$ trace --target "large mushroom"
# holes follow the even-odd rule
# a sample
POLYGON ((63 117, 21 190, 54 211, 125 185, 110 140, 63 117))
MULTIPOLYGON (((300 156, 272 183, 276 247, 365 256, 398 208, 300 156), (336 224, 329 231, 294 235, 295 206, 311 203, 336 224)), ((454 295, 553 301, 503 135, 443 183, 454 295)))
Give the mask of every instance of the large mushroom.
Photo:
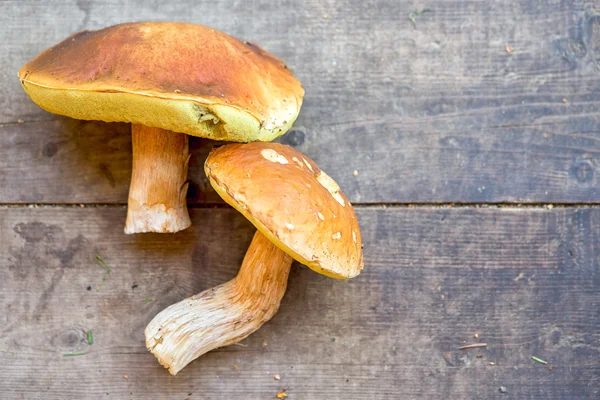
POLYGON ((133 167, 125 232, 177 232, 191 225, 186 206, 188 155, 188 135, 235 142, 270 141, 286 132, 296 119, 302 103, 303 89, 283 62, 252 43, 241 41, 219 31, 203 26, 185 23, 141 22, 121 24, 96 31, 83 31, 46 50, 20 69, 19 76, 24 89, 34 102, 47 111, 78 119, 132 123, 133 167))
POLYGON ((311 160, 292 148, 281 144, 256 142, 249 144, 232 144, 214 149, 206 160, 205 171, 213 187, 224 200, 244 215, 257 229, 237 276, 228 282, 172 305, 161 312, 150 322, 145 331, 147 347, 173 376, 192 361, 208 351, 235 343, 245 338, 274 316, 285 292, 291 264, 294 259, 323 275, 340 279, 356 277, 363 267, 361 236, 358 223, 353 208, 334 180, 326 174, 311 160))

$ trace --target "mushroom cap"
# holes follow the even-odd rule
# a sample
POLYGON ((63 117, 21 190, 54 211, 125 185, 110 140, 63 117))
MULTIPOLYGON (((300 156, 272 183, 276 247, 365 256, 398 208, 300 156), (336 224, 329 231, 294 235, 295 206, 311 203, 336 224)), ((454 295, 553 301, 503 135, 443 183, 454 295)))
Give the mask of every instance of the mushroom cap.
POLYGON ((84 120, 100 120, 110 122, 129 122, 213 139, 243 142, 258 140, 268 141, 280 136, 290 128, 299 113, 304 92, 300 83, 282 61, 254 44, 236 39, 222 32, 204 26, 186 23, 158 22, 140 22, 120 24, 96 31, 84 31, 73 35, 57 45, 46 50, 20 69, 19 77, 25 90, 35 103, 50 112, 84 120))
POLYGON ((319 168, 312 160, 290 147, 282 144, 254 142, 249 144, 231 144, 213 149, 205 162, 206 174, 214 188, 224 200, 240 212, 277 246, 301 263, 320 273, 334 278, 345 279, 358 275, 363 267, 362 245, 359 225, 352 206, 335 181, 319 168))

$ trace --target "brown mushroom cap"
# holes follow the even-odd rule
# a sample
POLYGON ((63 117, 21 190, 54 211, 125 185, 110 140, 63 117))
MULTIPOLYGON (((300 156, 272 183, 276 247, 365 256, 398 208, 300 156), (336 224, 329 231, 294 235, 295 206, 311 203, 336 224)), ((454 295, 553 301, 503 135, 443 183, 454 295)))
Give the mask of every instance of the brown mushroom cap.
POLYGON ((357 219, 352 206, 335 181, 322 171, 312 160, 290 147, 282 144, 257 142, 248 144, 230 144, 212 150, 205 163, 205 171, 212 185, 223 199, 243 214, 266 236, 281 249, 301 263, 322 274, 339 279, 351 278, 359 274, 363 266, 361 235, 357 219))
POLYGON ((271 140, 286 132, 298 115, 304 92, 300 83, 281 61, 254 44, 241 41, 221 32, 204 26, 186 23, 154 22, 121 24, 96 31, 84 31, 73 35, 61 43, 45 51, 20 69, 19 76, 27 93, 41 107, 51 112, 79 119, 113 122, 130 122, 215 139, 235 141, 271 140))

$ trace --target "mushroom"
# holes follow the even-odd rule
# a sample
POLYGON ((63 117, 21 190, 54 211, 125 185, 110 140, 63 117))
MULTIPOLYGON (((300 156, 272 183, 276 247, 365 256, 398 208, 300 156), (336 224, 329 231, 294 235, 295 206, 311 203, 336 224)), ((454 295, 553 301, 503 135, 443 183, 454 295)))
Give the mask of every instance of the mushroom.
POLYGON ((37 105, 50 112, 78 119, 132 123, 133 165, 125 233, 154 232, 177 232, 191 225, 186 205, 188 154, 188 135, 235 142, 270 141, 286 132, 296 119, 302 103, 303 89, 282 61, 250 42, 243 42, 219 31, 203 26, 185 23, 141 22, 117 25, 96 31, 83 31, 46 50, 20 69, 19 77, 26 92, 37 105))
POLYGON ((230 281, 174 304, 162 311, 150 322, 145 331, 147 347, 173 376, 192 361, 208 351, 235 343, 247 337, 275 315, 286 289, 290 267, 294 259, 321 274, 338 279, 347 279, 357 276, 363 267, 363 261, 360 230, 353 208, 334 180, 321 170, 312 160, 290 147, 282 144, 253 142, 249 144, 230 144, 212 150, 205 163, 205 171, 213 187, 223 199, 246 217, 257 229, 237 276, 230 281))

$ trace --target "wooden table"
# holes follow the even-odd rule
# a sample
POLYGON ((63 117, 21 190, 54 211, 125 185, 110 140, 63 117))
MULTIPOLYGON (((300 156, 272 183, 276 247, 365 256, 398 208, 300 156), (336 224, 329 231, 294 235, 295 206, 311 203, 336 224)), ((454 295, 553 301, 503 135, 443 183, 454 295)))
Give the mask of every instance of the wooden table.
POLYGON ((179 1, 55 0, 43 2, 3 0, 0 4, 0 283, 0 398, 10 399, 271 399, 285 387, 289 399, 600 399, 600 7, 595 0, 543 1, 284 1, 179 1), (79 30, 99 28, 124 21, 158 19, 199 22, 259 44, 284 59, 306 87, 305 103, 294 129, 279 140, 305 152, 338 181, 357 209, 364 237, 365 272, 347 283, 329 279, 295 263, 279 314, 242 344, 210 352, 172 378, 144 347, 143 329, 154 315, 168 305, 234 277, 254 231, 244 217, 222 203, 206 180, 201 167, 212 142, 192 138, 189 202, 194 227, 174 235, 123 235, 131 162, 131 145, 128 125, 76 121, 45 113, 31 102, 20 87, 15 71, 39 52, 79 30), (459 350, 462 345, 484 342, 487 348, 459 350), (98 254, 110 265, 110 274, 94 260, 98 254), (547 366, 531 359, 532 355, 547 361, 547 366), (92 330, 93 344, 88 344, 87 331, 92 330))

